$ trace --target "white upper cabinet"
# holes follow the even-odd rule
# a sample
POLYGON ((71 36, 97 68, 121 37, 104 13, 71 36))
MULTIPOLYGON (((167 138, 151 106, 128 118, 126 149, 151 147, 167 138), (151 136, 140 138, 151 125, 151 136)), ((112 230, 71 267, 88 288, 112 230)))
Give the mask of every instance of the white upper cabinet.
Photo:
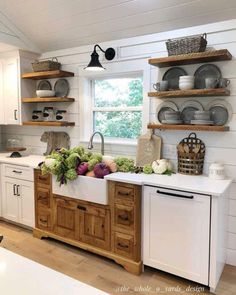
POLYGON ((4 124, 4 109, 3 94, 3 79, 1 77, 3 77, 3 64, 2 60, 0 60, 0 124, 4 124))
POLYGON ((19 87, 19 72, 18 68, 19 66, 19 62, 18 58, 11 58, 3 61, 3 90, 4 110, 5 124, 12 124, 10 125, 18 124, 20 123, 19 112, 19 94, 20 90, 19 87))
POLYGON ((20 78, 22 73, 32 71, 31 63, 39 56, 36 54, 24 51, 10 51, 12 52, 1 53, 0 56, 0 124, 11 125, 20 125, 24 118, 30 112, 31 114, 31 109, 28 109, 21 104, 21 99, 25 97, 35 97, 36 83, 35 81, 24 81, 20 78))

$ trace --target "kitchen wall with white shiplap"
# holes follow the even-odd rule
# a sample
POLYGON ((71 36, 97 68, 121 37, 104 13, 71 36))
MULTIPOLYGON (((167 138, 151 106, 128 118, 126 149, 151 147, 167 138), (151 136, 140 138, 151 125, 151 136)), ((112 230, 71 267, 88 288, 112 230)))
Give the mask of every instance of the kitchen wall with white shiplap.
MULTIPOLYGON (((227 48, 232 53, 233 57, 232 61, 219 62, 215 63, 221 70, 223 77, 228 77, 231 81, 230 87, 231 93, 231 97, 221 98, 226 100, 232 105, 233 113, 232 119, 229 123, 230 128, 230 132, 221 133, 213 132, 197 132, 197 136, 205 142, 207 149, 205 161, 205 173, 208 173, 208 168, 211 163, 217 161, 224 163, 228 177, 235 179, 231 189, 229 204, 228 247, 228 254, 227 261, 229 264, 236 265, 236 57, 236 20, 206 25, 150 35, 102 43, 101 46, 105 48, 109 46, 115 47, 118 53, 115 62, 127 61, 134 60, 138 62, 140 59, 154 57, 166 56, 165 39, 199 33, 208 33, 208 46, 217 49, 227 48)), ((72 146, 80 144, 79 107, 79 100, 78 77, 80 76, 79 67, 87 65, 93 46, 84 46, 82 47, 74 48, 45 53, 42 57, 46 58, 56 56, 63 65, 63 69, 75 72, 75 77, 68 79, 71 87, 70 96, 75 97, 76 102, 69 105, 69 119, 76 122, 76 126, 72 128, 61 128, 60 131, 66 131, 70 135, 72 146)), ((42 154, 45 150, 45 144, 40 142, 40 137, 43 131, 55 130, 55 128, 29 127, 15 126, 4 126, 2 129, 2 136, 4 141, 13 136, 20 136, 29 153, 38 153, 42 154)), ((186 131, 157 131, 155 132, 163 138, 163 156, 171 159, 176 166, 176 145, 182 138, 187 136, 190 133, 186 131)), ((136 145, 125 144, 106 144, 105 150, 107 154, 114 154, 135 156, 136 145)), ((150 81, 148 89, 145 89, 146 92, 150 91, 154 82, 161 79, 162 75, 167 69, 160 69, 150 66, 150 81)), ((163 100, 154 98, 150 100, 150 111, 149 122, 156 121, 156 108, 163 100)), ((193 74, 199 65, 189 65, 184 67, 189 74, 193 74)), ((199 101, 205 106, 215 98, 193 98, 199 101)), ((180 106, 182 102, 186 101, 186 98, 179 98, 174 101, 180 106)), ((63 105, 59 108, 67 107, 63 105)), ((109 67, 108 63, 105 67, 109 67)))

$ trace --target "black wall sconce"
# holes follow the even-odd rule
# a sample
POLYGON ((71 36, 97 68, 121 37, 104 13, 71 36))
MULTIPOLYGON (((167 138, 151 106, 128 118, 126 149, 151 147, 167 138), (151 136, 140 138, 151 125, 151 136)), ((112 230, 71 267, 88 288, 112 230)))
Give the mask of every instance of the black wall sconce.
POLYGON ((97 43, 94 47, 94 49, 91 55, 91 60, 88 65, 88 66, 84 68, 85 70, 92 71, 102 71, 106 69, 101 65, 101 64, 99 60, 99 56, 97 52, 96 51, 96 47, 98 47, 104 54, 105 52, 105 58, 108 60, 112 60, 115 56, 115 50, 113 48, 109 48, 104 51, 97 43))

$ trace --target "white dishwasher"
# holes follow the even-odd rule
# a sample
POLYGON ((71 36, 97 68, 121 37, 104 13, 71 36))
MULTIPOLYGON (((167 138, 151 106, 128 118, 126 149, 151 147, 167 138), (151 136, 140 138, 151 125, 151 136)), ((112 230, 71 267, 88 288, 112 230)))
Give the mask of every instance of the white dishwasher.
POLYGON ((211 196, 198 194, 176 190, 168 189, 160 187, 144 186, 143 203, 143 262, 144 264, 188 279, 205 285, 209 285, 210 229, 211 196))

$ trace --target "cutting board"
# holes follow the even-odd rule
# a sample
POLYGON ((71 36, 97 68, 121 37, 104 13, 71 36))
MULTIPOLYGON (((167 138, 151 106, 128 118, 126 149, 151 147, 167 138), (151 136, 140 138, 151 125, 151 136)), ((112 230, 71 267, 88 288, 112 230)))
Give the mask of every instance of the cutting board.
POLYGON ((146 134, 140 136, 138 139, 137 151, 136 156, 136 166, 141 166, 141 167, 147 164, 151 164, 155 160, 160 159, 161 156, 162 138, 156 135, 151 132, 147 132, 146 134))

